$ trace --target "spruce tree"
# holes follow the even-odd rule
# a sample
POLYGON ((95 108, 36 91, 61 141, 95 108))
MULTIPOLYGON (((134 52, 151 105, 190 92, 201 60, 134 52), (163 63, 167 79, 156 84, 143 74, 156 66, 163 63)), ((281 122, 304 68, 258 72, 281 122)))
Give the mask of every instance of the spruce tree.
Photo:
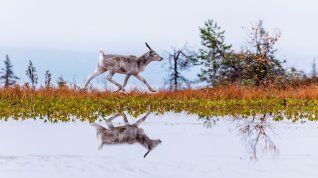
POLYGON ((13 69, 13 66, 8 55, 6 55, 6 59, 4 61, 5 67, 1 69, 1 73, 2 75, 0 76, 0 80, 3 81, 4 85, 4 87, 8 87, 13 85, 16 84, 17 80, 19 79, 14 73, 12 67, 13 69))
POLYGON ((226 54, 231 51, 231 45, 227 45, 225 42, 225 36, 224 38, 225 31, 221 29, 221 28, 214 20, 209 20, 205 22, 204 26, 199 28, 200 32, 201 42, 203 48, 200 49, 200 54, 197 60, 197 65, 202 65, 201 72, 198 76, 199 76, 200 81, 208 83, 208 85, 214 85, 218 83, 221 77, 220 70, 224 62, 226 54))
MULTIPOLYGON (((32 87, 32 89, 35 89, 38 82, 38 76, 37 76, 35 67, 34 67, 32 62, 30 59, 28 67, 26 71, 26 75, 27 75, 31 83, 32 87)), ((26 86, 29 86, 29 83, 26 83, 26 86)))
POLYGON ((57 83, 58 87, 61 88, 65 88, 67 85, 67 83, 62 76, 62 75, 58 78, 57 83))
POLYGON ((51 79, 52 81, 52 76, 50 72, 49 71, 48 69, 45 74, 45 88, 50 89, 48 88, 52 88, 51 79))
POLYGON ((312 78, 316 78, 317 77, 316 64, 316 58, 314 58, 312 65, 312 71, 311 72, 312 78))

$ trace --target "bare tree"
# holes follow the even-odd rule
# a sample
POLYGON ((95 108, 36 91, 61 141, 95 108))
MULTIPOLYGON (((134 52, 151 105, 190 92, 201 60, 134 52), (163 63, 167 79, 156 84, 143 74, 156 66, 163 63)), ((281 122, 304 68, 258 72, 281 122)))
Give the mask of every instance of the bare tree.
POLYGON ((191 81, 184 77, 182 73, 180 72, 187 70, 191 67, 192 62, 195 55, 193 51, 191 51, 188 47, 186 43, 181 49, 172 48, 172 52, 168 52, 168 62, 169 60, 168 76, 165 82, 165 85, 169 85, 168 86, 171 91, 172 89, 176 90, 182 88, 183 86, 190 87, 191 81))

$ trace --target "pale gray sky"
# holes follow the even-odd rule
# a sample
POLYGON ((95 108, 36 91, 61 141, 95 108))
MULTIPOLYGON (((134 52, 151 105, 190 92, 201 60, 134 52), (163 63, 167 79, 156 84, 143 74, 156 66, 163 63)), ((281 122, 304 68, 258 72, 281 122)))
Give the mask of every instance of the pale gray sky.
MULTIPOLYGON (((21 56, 14 60, 26 60, 22 54, 14 54, 19 52, 11 49, 15 47, 30 49, 24 52, 31 60, 36 52, 42 49, 62 49, 64 54, 69 50, 75 52, 92 54, 90 59, 87 59, 87 63, 97 62, 97 50, 101 48, 110 53, 119 53, 139 55, 146 50, 143 42, 148 41, 152 47, 160 53, 169 50, 171 46, 181 46, 186 42, 196 48, 200 47, 200 41, 198 29, 207 19, 215 19, 226 32, 226 41, 233 44, 235 49, 239 49, 246 39, 246 34, 242 27, 262 19, 267 29, 280 29, 282 37, 277 47, 280 49, 279 57, 288 61, 288 66, 295 66, 309 72, 313 57, 317 55, 318 45, 316 45, 318 26, 316 22, 318 2, 314 0, 206 0, 163 0, 159 1, 139 0, 132 1, 128 0, 56 0, 52 1, 40 0, 0 0, 0 7, 0 55, 8 53, 5 49, 11 47, 10 56, 21 56)), ((59 66, 50 65, 45 67, 51 69, 59 66)), ((68 63, 74 63, 76 59, 69 59, 68 63)), ((89 71, 94 69, 85 69, 85 75, 89 71)))

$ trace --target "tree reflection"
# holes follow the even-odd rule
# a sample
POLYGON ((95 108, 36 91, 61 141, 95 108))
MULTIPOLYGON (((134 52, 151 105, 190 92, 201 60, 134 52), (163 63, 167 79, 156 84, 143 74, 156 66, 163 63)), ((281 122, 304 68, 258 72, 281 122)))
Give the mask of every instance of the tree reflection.
POLYGON ((219 120, 219 118, 217 117, 199 116, 199 120, 198 118, 199 121, 203 121, 203 123, 204 127, 209 128, 210 128, 214 127, 219 120))
POLYGON ((274 129, 271 125, 271 121, 276 120, 276 115, 274 119, 270 114, 257 114, 253 116, 247 116, 249 117, 238 115, 240 116, 228 116, 220 118, 221 117, 211 117, 199 116, 198 120, 202 122, 204 127, 209 128, 216 127, 217 123, 223 120, 229 121, 225 118, 230 118, 230 122, 235 122, 235 129, 239 134, 242 138, 243 142, 247 147, 250 159, 257 160, 260 152, 271 155, 276 158, 279 154, 279 150, 276 145, 271 138, 271 135, 275 134, 274 129))
POLYGON ((244 118, 240 117, 236 117, 235 120, 237 121, 237 125, 236 127, 241 135, 243 140, 246 144, 248 148, 250 159, 257 159, 258 157, 258 150, 261 149, 263 153, 267 153, 272 154, 273 157, 277 157, 279 153, 279 150, 271 138, 270 135, 274 133, 274 131, 269 121, 268 121, 270 117, 265 114, 263 115, 256 115, 252 117, 244 118))

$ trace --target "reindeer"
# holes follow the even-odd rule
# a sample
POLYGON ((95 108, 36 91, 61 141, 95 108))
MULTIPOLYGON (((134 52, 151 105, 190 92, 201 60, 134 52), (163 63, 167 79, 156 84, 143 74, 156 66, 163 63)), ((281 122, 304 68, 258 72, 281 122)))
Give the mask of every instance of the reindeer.
POLYGON ((129 124, 126 116, 124 113, 120 113, 113 116, 109 119, 107 121, 108 129, 102 126, 95 123, 90 124, 95 127, 97 132, 97 137, 99 137, 101 141, 101 143, 98 149, 102 149, 103 145, 125 144, 125 143, 129 144, 133 144, 138 143, 140 144, 148 150, 144 156, 144 158, 148 155, 150 151, 154 149, 155 147, 161 143, 160 139, 153 140, 148 137, 145 133, 143 129, 138 127, 142 122, 144 122, 150 113, 150 110, 148 113, 139 120, 133 124, 129 124), (125 125, 123 126, 114 127, 112 123, 110 122, 119 116, 123 116, 124 121, 125 125))
POLYGON ((151 92, 156 92, 139 73, 144 71, 146 67, 150 62, 155 61, 161 61, 164 59, 156 53, 147 43, 145 43, 149 51, 142 55, 143 56, 138 57, 131 55, 128 56, 120 55, 105 54, 103 50, 100 50, 98 65, 95 71, 91 74, 87 78, 84 85, 84 89, 86 89, 90 81, 95 77, 107 71, 109 71, 107 78, 110 82, 114 84, 118 87, 118 91, 125 91, 124 87, 125 87, 129 79, 132 75, 134 76, 145 84, 151 92), (112 79, 115 73, 127 74, 126 75, 123 85, 121 85, 112 79))

